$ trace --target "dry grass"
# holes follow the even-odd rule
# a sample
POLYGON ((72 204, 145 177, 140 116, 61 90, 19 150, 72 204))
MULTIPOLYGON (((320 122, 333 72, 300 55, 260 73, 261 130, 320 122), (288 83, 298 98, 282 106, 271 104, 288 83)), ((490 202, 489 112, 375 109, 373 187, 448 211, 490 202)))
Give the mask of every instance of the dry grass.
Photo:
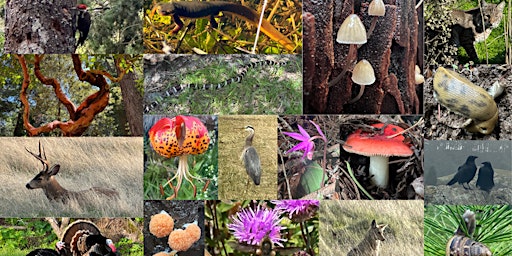
POLYGON ((0 153, 0 162, 4 163, 0 169, 0 180, 4 181, 0 189, 0 206, 1 204, 0 217, 40 217, 44 216, 101 217, 130 217, 142 215, 143 190, 142 185, 143 166, 142 147, 142 138, 116 137, 83 137, 79 138, 1 138, 0 143, 4 149, 0 153), (59 173, 55 176, 58 182, 65 188, 72 191, 86 190, 92 187, 100 187, 116 189, 121 199, 111 199, 98 195, 92 195, 86 204, 80 204, 76 201, 72 201, 65 205, 57 202, 49 202, 41 189, 28 190, 24 185, 42 170, 41 163, 26 151, 25 147, 33 152, 38 152, 38 144, 39 140, 44 147, 50 165, 59 163, 61 167, 59 173))
POLYGON ((277 116, 220 116, 219 119, 219 181, 219 199, 277 199, 277 137, 276 133, 277 121, 277 116), (261 183, 257 186, 250 180, 248 188, 246 185, 250 178, 246 173, 243 161, 240 158, 245 142, 245 138, 250 134, 243 128, 250 124, 255 130, 255 135, 253 141, 253 145, 258 152, 262 167, 261 183))
POLYGON ((323 255, 346 255, 350 249, 358 244, 363 238, 370 226, 371 221, 375 219, 378 224, 389 224, 384 233, 386 240, 381 243, 380 255, 406 256, 413 255, 423 255, 423 201, 368 201, 364 200, 352 201, 331 201, 325 200, 321 202, 320 213, 320 250, 323 255))

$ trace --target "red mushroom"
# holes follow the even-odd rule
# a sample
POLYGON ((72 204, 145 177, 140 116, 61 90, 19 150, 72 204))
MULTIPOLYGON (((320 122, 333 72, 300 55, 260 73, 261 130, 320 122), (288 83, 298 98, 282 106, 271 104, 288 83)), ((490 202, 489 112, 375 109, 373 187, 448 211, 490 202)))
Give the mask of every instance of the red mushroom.
POLYGON ((373 183, 379 187, 386 188, 388 184, 389 176, 389 167, 388 165, 390 156, 399 156, 404 157, 411 156, 413 152, 410 144, 404 142, 404 136, 400 135, 390 138, 391 135, 395 135, 405 130, 398 126, 389 124, 378 123, 370 126, 381 129, 374 132, 366 132, 359 129, 347 137, 345 144, 343 146, 344 150, 348 152, 370 157, 370 163, 369 172, 373 183))
POLYGON ((210 140, 207 129, 203 123, 198 118, 189 116, 180 116, 172 118, 163 118, 156 122, 148 132, 152 148, 159 154, 167 158, 179 156, 179 162, 178 169, 175 176, 167 182, 164 186, 171 183, 174 179, 178 180, 177 185, 174 189, 174 198, 177 197, 183 178, 184 178, 192 184, 194 191, 194 198, 197 190, 191 179, 200 179, 189 173, 187 159, 189 154, 202 154, 208 149, 210 140))

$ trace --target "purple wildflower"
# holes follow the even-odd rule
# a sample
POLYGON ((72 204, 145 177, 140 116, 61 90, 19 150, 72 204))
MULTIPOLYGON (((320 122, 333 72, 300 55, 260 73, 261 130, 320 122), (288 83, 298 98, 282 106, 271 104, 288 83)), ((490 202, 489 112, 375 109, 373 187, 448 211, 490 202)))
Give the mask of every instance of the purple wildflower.
POLYGON ((296 222, 302 222, 311 218, 319 207, 319 200, 275 200, 271 201, 276 205, 275 210, 285 213, 287 213, 290 219, 296 222))
POLYGON ((317 138, 320 138, 327 142, 327 140, 325 136, 318 125, 312 121, 310 121, 316 128, 320 136, 315 136, 311 137, 303 128, 302 126, 298 125, 298 126, 300 133, 286 132, 282 133, 293 138, 297 140, 302 141, 296 145, 291 149, 286 152, 286 154, 287 154, 294 151, 304 150, 304 153, 303 158, 307 157, 310 160, 312 160, 315 145, 314 144, 313 140, 317 138))
POLYGON ((281 220, 278 212, 272 209, 262 209, 259 205, 255 211, 251 208, 247 208, 237 213, 237 215, 232 218, 232 223, 228 224, 228 228, 232 231, 234 235, 240 242, 252 245, 257 245, 261 243, 266 236, 272 243, 283 247, 282 242, 287 240, 280 238, 280 231, 284 228, 278 224, 281 220))

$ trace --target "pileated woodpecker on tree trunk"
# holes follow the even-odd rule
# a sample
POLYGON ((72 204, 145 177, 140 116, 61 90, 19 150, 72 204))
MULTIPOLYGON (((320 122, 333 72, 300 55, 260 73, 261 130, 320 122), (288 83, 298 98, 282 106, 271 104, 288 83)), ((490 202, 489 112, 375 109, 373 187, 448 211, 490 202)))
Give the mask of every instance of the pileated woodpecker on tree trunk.
POLYGON ((80 34, 79 38, 77 42, 76 47, 83 45, 88 35, 91 23, 91 16, 89 12, 87 10, 87 5, 83 4, 79 4, 78 6, 77 4, 77 23, 76 27, 80 34))

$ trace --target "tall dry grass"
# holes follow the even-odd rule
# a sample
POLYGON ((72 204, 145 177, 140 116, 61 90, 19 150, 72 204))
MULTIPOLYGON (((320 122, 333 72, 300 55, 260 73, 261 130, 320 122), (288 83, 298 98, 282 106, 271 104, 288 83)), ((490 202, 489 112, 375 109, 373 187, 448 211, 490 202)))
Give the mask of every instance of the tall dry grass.
POLYGON ((143 171, 142 138, 122 137, 82 137, 78 138, 0 138, 0 164, 0 184, 0 217, 42 217, 46 216, 73 217, 127 217, 142 216, 143 206, 143 188, 142 181, 143 171), (26 151, 25 147, 31 151, 37 153, 39 140, 44 147, 50 165, 60 164, 60 171, 55 177, 60 184, 68 190, 75 191, 85 190, 94 187, 114 188, 120 195, 120 199, 113 199, 100 195, 90 195, 86 203, 73 201, 66 204, 55 202, 49 202, 42 189, 34 189, 30 190, 25 187, 26 183, 33 179, 42 169, 41 163, 26 151))
POLYGON ((384 233, 386 240, 381 243, 379 254, 383 256, 389 255, 398 256, 423 255, 423 201, 370 201, 366 200, 348 201, 329 201, 325 200, 321 202, 320 211, 320 252, 324 255, 345 255, 363 239, 370 226, 372 220, 375 219, 378 224, 389 224, 384 233))

